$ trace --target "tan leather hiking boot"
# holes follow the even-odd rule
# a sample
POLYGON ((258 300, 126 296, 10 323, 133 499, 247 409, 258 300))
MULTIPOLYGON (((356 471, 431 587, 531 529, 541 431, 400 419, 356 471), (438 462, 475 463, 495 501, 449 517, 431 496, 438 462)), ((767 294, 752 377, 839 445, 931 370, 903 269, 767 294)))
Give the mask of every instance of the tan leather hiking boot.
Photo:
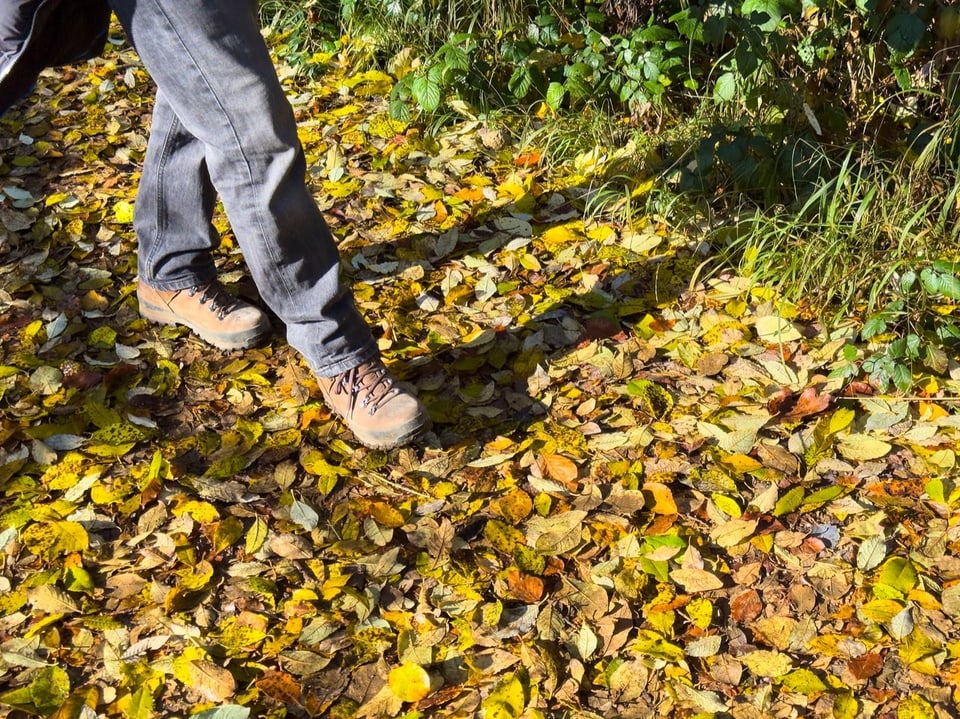
POLYGON ((252 347, 271 332, 269 317, 257 307, 232 295, 223 285, 216 281, 182 290, 172 291, 157 290, 138 280, 137 293, 141 315, 148 320, 160 323, 185 325, 206 341, 219 348, 228 350, 252 347))
POLYGON ((398 386, 381 360, 375 359, 331 378, 318 377, 320 389, 329 407, 340 416, 362 444, 375 449, 389 449, 407 444, 429 429, 430 419, 424 407, 415 396, 398 386))

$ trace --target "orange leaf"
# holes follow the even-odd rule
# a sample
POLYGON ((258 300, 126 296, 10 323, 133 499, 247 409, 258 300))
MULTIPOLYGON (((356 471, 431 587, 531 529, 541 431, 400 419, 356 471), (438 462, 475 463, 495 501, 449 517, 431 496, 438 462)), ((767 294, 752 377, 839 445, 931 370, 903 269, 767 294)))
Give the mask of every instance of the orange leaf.
POLYGON ((509 567, 506 571, 505 575, 509 592, 512 597, 524 603, 531 604, 538 602, 543 596, 545 586, 543 580, 536 576, 524 574, 517 567, 509 567))
POLYGON ((464 187, 457 191, 454 196, 455 197, 464 201, 471 202, 477 202, 482 201, 485 197, 482 187, 464 187))
POLYGON ((537 167, 541 160, 541 154, 537 152, 530 152, 519 155, 514 161, 516 166, 527 168, 537 167))
POLYGON ((579 470, 576 464, 568 458, 561 455, 545 455, 541 457, 546 474, 551 478, 559 482, 567 484, 572 484, 576 482, 579 474, 579 470))
POLYGON ((829 393, 818 394, 816 387, 808 387, 797 397, 784 390, 777 396, 776 401, 771 400, 767 407, 771 413, 776 415, 776 421, 787 423, 797 422, 809 416, 818 414, 828 409, 832 402, 833 398, 829 393))
POLYGON ((678 509, 669 487, 665 484, 654 482, 647 482, 642 487, 643 493, 652 501, 648 501, 648 506, 654 514, 669 515, 677 515, 678 509))
POLYGON ((847 666, 850 671, 857 679, 866 680, 878 675, 882 671, 884 664, 884 660, 882 656, 876 653, 869 653, 849 660, 847 666))

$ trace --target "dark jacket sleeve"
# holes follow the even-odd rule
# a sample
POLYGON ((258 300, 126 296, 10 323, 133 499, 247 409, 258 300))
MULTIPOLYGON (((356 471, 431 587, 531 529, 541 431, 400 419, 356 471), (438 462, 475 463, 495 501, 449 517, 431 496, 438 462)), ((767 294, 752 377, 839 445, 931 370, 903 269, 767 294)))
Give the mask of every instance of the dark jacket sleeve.
POLYGON ((30 91, 41 71, 45 68, 74 63, 94 57, 103 50, 110 19, 110 8, 105 0, 8 0, 0 3, 0 108, 0 115, 30 91))

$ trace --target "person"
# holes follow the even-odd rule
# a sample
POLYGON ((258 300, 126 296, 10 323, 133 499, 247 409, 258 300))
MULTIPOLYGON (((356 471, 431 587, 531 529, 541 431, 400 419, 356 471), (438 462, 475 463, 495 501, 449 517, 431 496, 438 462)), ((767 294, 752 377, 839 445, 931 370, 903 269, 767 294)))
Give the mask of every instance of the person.
POLYGON ((324 400, 365 446, 386 449, 411 443, 429 428, 429 417, 422 403, 390 374, 348 288, 341 282, 339 253, 327 225, 307 186, 305 157, 299 141, 293 111, 283 91, 259 25, 256 0, 108 0, 36 0, 5 0, 0 6, 0 113, 32 86, 41 68, 89 57, 102 50, 111 8, 157 87, 150 134, 135 205, 134 227, 138 242, 137 296, 141 314, 153 322, 184 325, 213 345, 225 349, 246 348, 263 341, 272 328, 268 316, 256 306, 234 296, 218 281, 212 253, 220 240, 211 222, 218 194, 262 300, 284 322, 289 344, 301 353, 317 377, 324 400))

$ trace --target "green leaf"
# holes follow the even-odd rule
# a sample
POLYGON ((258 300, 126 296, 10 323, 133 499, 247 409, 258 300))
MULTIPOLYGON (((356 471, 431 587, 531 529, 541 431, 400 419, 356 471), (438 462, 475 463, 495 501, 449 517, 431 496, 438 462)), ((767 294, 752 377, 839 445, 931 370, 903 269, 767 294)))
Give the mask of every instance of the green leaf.
POLYGON ((508 82, 508 88, 516 100, 523 100, 527 95, 532 85, 532 79, 529 69, 524 65, 519 65, 514 70, 508 82))
POLYGON ((757 28, 764 32, 773 32, 777 27, 782 17, 782 13, 779 4, 776 0, 745 0, 742 6, 741 12, 743 17, 756 25, 757 28))
POLYGON ((140 687, 130 696, 130 700, 124 712, 125 719, 151 719, 154 711, 154 698, 151 692, 145 687, 140 687))
POLYGON ((713 96, 716 103, 730 102, 737 96, 737 77, 735 73, 727 72, 720 76, 716 82, 713 96))
POLYGON ((416 102, 427 112, 432 112, 438 108, 441 100, 441 90, 438 82, 427 76, 421 75, 413 80, 412 88, 413 96, 416 102))
POLYGON ((893 557, 885 563, 881 572, 878 582, 892 587, 905 594, 916 586, 918 579, 917 571, 912 562, 908 559, 901 557, 893 557))
POLYGON ((566 92, 564 85, 558 82, 551 82, 547 90, 546 97, 546 101, 549 106, 555 110, 559 109, 563 102, 566 92))
POLYGON ((875 314, 868 318, 861 331, 861 336, 865 341, 886 331, 888 326, 887 317, 882 314, 875 314))
POLYGON ((926 34, 926 23, 916 14, 901 13, 894 16, 885 26, 884 39, 891 50, 905 55, 916 49, 926 34))
POLYGON ((804 487, 797 486, 792 488, 778 500, 774 508, 773 515, 779 517, 788 514, 798 509, 803 501, 805 494, 804 487))
POLYGON ((829 690, 827 685, 814 671, 807 669, 797 669, 783 677, 782 684, 784 688, 791 692, 808 695, 821 693, 829 690))

